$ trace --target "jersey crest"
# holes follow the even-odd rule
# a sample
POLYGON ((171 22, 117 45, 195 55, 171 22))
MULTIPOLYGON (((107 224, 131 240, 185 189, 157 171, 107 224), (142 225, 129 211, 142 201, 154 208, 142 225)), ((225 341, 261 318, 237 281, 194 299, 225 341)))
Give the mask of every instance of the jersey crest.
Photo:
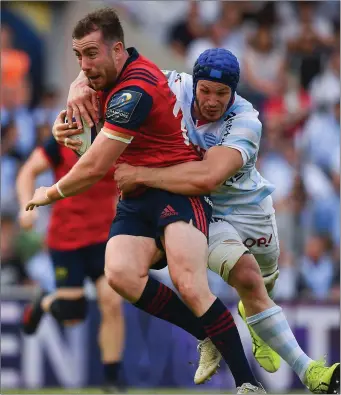
POLYGON ((106 120, 109 122, 113 122, 120 123, 124 124, 129 122, 134 110, 141 99, 142 93, 126 89, 118 92, 112 96, 108 103, 106 111, 106 120))

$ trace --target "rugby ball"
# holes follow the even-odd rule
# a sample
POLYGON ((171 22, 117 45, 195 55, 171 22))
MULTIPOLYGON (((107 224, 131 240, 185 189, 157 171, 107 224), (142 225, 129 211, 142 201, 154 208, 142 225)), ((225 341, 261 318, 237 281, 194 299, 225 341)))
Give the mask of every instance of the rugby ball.
MULTIPOLYGON (((89 148, 93 142, 97 135, 98 131, 99 129, 100 131, 100 125, 95 125, 92 127, 89 126, 86 121, 82 118, 83 129, 83 133, 76 135, 70 136, 69 138, 73 140, 79 140, 83 143, 82 144, 77 150, 73 150, 80 156, 82 156, 89 148)), ((67 119, 65 121, 67 124, 67 119)), ((75 123, 75 119, 73 119, 74 121, 75 123)))

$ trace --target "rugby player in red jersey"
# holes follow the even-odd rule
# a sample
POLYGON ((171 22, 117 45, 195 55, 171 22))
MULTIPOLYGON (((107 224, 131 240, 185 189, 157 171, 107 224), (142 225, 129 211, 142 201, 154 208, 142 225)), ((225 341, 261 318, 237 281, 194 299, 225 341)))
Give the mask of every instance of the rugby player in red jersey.
MULTIPOLYGON (((120 364, 124 343, 124 321, 121 297, 109 287, 104 275, 105 250, 109 230, 116 209, 117 197, 117 189, 115 184, 112 180, 113 173, 112 169, 95 185, 82 195, 63 200, 57 201, 52 209, 46 242, 55 271, 56 283, 56 291, 52 294, 41 293, 34 302, 25 307, 23 318, 23 331, 27 334, 34 334, 45 311, 49 313, 61 324, 74 324, 85 319, 87 311, 87 302, 83 288, 85 277, 90 278, 96 286, 98 303, 101 314, 101 320, 98 339, 100 348, 105 380, 104 389, 108 392, 121 389, 123 384, 119 381, 120 364)), ((25 211, 26 202, 32 195, 36 178, 40 174, 51 169, 57 181, 64 176, 74 165, 79 158, 71 149, 60 146, 52 136, 44 145, 35 149, 21 169, 17 179, 17 192, 21 208, 19 219, 22 228, 29 229, 33 227, 36 216, 34 211, 25 211)), ((59 116, 61 122, 63 116, 65 112, 59 116)))
MULTIPOLYGON (((184 196, 150 188, 122 196, 110 232, 106 250, 105 274, 111 287, 137 307, 155 316, 180 326, 199 339, 210 338, 217 347, 233 373, 237 387, 249 382, 258 392, 259 384, 254 377, 246 358, 235 322, 231 314, 221 301, 212 294, 208 286, 206 267, 207 263, 207 231, 211 213, 211 202, 207 196, 184 196), (165 250, 171 277, 185 303, 183 303, 172 290, 155 280, 148 277, 148 271, 163 255, 165 250)), ((73 31, 73 48, 81 68, 93 88, 100 93, 104 126, 89 149, 66 175, 55 185, 37 189, 32 200, 27 205, 27 210, 84 192, 103 177, 113 164, 122 162, 137 166, 162 167, 201 159, 188 139, 179 104, 168 86, 167 80, 159 68, 132 48, 125 49, 122 27, 116 14, 110 7, 92 12, 78 22, 73 31)))

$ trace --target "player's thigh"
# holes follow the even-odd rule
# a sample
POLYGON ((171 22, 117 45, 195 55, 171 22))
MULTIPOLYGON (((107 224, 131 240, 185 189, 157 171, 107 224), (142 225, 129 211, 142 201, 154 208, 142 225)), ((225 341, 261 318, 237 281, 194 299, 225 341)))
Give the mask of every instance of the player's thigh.
POLYGON ((159 224, 164 233, 162 238, 167 257, 170 275, 175 285, 180 290, 182 285, 200 287, 203 292, 208 291, 207 275, 206 271, 208 252, 208 244, 207 240, 208 232, 208 226, 211 214, 211 208, 210 201, 202 197, 190 197, 175 195, 169 195, 169 204, 166 200, 166 208, 171 207, 175 213, 160 219, 159 224))
POLYGON ((168 265, 174 274, 173 266, 177 267, 180 270, 193 268, 193 270, 201 266, 206 270, 208 251, 207 239, 204 234, 194 227, 192 223, 187 223, 183 221, 179 221, 169 225, 165 228, 164 239, 164 245, 166 252, 168 265))
POLYGON ((56 281, 56 289, 67 288, 83 288, 84 281, 86 276, 84 268, 84 260, 82 250, 82 248, 78 249, 70 250, 64 250, 48 249, 53 263, 56 281))
MULTIPOLYGON (((109 234, 109 238, 106 249, 105 258, 105 272, 116 271, 123 272, 120 274, 129 273, 133 276, 138 276, 142 277, 146 275, 151 265, 160 260, 162 254, 158 249, 155 240, 156 226, 146 220, 141 214, 143 207, 138 207, 137 212, 133 211, 134 202, 130 202, 130 206, 120 202, 115 219, 112 224, 109 234)), ((142 206, 141 202, 136 201, 136 205, 142 206)))
POLYGON ((110 239, 107 244, 105 260, 105 271, 112 271, 119 275, 126 277, 133 276, 143 277, 147 275, 150 267, 161 258, 162 254, 157 247, 154 239, 149 237, 125 235, 118 235, 111 238, 110 239))
POLYGON ((243 243, 254 256, 256 259, 264 278, 271 275, 277 271, 278 267, 278 260, 280 252, 277 227, 274 213, 269 215, 259 216, 231 216, 229 219, 230 223, 236 228, 243 241, 243 243))
POLYGON ((208 264, 209 269, 216 273, 226 281, 228 281, 231 272, 235 267, 237 263, 244 254, 248 252, 247 248, 244 245, 241 237, 236 229, 227 221, 219 219, 213 219, 210 225, 209 249, 208 264))
MULTIPOLYGON (((190 231, 190 238, 199 233, 194 231, 196 228, 207 240, 209 229, 209 224, 212 213, 212 204, 209 198, 205 196, 195 197, 180 195, 164 191, 159 191, 157 197, 159 201, 158 213, 156 213, 157 217, 157 228, 156 239, 158 246, 162 249, 166 235, 165 231, 169 226, 181 221, 191 225, 194 229, 190 231)), ((199 240, 204 240, 201 236, 199 240)), ((174 229, 173 225, 170 229, 174 229)), ((174 232, 172 232, 172 238, 174 232)))
POLYGON ((123 297, 134 304, 141 296, 147 281, 148 271, 152 264, 159 259, 159 253, 154 239, 141 236, 120 235, 112 237, 108 242, 106 252, 105 276, 110 286, 123 297))

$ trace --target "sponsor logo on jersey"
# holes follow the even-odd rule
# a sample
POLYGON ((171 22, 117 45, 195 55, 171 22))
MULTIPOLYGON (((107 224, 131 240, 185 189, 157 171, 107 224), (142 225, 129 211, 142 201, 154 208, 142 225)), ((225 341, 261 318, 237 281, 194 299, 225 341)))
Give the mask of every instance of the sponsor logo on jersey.
POLYGON ((57 266, 55 269, 55 275, 56 279, 60 281, 66 279, 68 276, 68 269, 64 267, 57 266))
POLYGON ((221 145, 225 142, 225 141, 227 137, 230 133, 230 131, 232 127, 233 117, 235 117, 237 113, 231 112, 224 118, 224 122, 223 126, 224 132, 220 143, 218 144, 221 145))
POLYGON ((256 245, 258 246, 256 247, 263 247, 261 246, 267 247, 271 244, 272 236, 272 234, 270 234, 269 238, 268 236, 268 241, 266 237, 262 237, 255 239, 250 237, 246 239, 243 243, 247 248, 250 248, 256 245))
POLYGON ((246 173, 240 172, 231 177, 222 184, 225 186, 231 187, 234 183, 235 183, 241 179, 244 175, 246 173))
POLYGON ((119 99, 118 98, 117 104, 122 104, 127 102, 131 100, 132 99, 132 95, 131 94, 127 92, 128 93, 123 93, 119 99))
POLYGON ((113 95, 109 101, 107 106, 106 113, 106 119, 108 122, 123 123, 128 123, 136 107, 142 96, 142 93, 134 91, 124 90, 113 95))

